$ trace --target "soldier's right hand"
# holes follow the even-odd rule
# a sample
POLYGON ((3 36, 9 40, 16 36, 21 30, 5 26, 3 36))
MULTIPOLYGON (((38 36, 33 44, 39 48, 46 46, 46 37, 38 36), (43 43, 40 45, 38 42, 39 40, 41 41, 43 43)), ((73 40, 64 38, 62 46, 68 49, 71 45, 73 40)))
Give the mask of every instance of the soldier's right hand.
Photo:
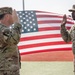
POLYGON ((63 17, 63 19, 61 23, 61 25, 64 25, 64 27, 67 21, 66 13, 63 17))
POLYGON ((13 22, 15 23, 19 23, 20 22, 19 18, 15 9, 14 9, 12 13, 13 22))

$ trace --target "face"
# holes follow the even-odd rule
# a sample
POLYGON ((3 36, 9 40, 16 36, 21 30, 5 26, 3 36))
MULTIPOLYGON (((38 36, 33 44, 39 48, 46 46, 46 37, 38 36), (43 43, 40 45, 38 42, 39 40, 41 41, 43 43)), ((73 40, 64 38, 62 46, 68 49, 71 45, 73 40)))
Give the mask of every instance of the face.
POLYGON ((74 12, 73 10, 72 15, 73 20, 75 20, 75 10, 74 12))
POLYGON ((1 23, 7 26, 9 26, 13 24, 13 21, 12 14, 5 14, 3 18, 1 19, 1 23))
POLYGON ((12 14, 9 14, 9 21, 10 25, 14 23, 13 22, 12 14))

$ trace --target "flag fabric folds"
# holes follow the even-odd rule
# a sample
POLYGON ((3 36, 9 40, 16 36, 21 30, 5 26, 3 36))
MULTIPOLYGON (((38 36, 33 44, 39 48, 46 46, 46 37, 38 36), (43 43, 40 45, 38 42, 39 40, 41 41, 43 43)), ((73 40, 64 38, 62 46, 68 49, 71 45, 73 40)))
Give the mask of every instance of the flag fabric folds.
MULTIPOLYGON (((20 21, 22 25, 22 32, 20 42, 18 45, 21 55, 32 53, 42 52, 53 51, 65 51, 72 50, 71 47, 71 42, 69 43, 65 43, 61 37, 60 31, 60 27, 63 15, 55 13, 50 12, 38 11, 34 11, 30 10, 32 11, 17 11, 18 15, 20 19, 20 21)), ((67 22, 66 26, 69 30, 73 24, 74 24, 71 18, 69 17, 67 17, 67 22)))

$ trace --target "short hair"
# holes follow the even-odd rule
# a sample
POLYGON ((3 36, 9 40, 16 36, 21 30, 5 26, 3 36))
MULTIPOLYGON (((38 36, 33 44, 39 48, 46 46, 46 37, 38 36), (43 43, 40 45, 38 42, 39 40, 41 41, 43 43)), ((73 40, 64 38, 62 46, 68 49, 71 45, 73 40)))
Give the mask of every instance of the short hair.
POLYGON ((5 14, 1 14, 3 15, 0 15, 0 20, 4 18, 5 14))

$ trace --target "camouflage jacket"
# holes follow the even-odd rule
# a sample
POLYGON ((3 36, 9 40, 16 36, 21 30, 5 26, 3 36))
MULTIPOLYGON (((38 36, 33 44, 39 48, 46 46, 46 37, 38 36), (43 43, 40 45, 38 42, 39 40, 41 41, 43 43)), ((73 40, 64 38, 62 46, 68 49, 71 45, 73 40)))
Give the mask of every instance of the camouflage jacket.
POLYGON ((15 70, 20 69, 20 65, 21 67, 20 62, 20 55, 17 45, 18 44, 20 40, 22 26, 20 25, 22 24, 16 23, 8 27, 2 24, 0 24, 0 70, 15 70))
POLYGON ((63 25, 61 25, 61 35, 64 41, 67 42, 73 41, 72 42, 72 47, 74 55, 75 53, 75 23, 71 28, 70 30, 66 30, 68 29, 63 25))

